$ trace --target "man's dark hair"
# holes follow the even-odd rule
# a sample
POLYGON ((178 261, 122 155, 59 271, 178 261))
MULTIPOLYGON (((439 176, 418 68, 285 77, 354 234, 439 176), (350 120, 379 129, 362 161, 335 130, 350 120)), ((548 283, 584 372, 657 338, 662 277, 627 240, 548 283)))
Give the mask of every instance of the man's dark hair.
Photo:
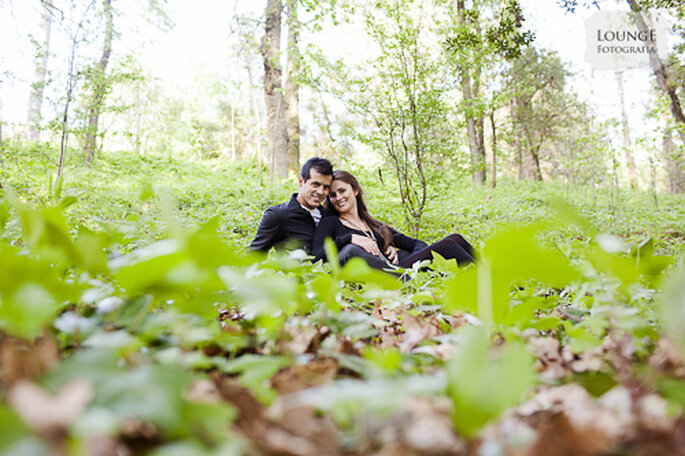
POLYGON ((328 176, 332 176, 333 172, 333 167, 329 160, 324 158, 314 157, 307 160, 302 167, 300 174, 305 182, 311 177, 310 172, 312 168, 320 174, 328 176))

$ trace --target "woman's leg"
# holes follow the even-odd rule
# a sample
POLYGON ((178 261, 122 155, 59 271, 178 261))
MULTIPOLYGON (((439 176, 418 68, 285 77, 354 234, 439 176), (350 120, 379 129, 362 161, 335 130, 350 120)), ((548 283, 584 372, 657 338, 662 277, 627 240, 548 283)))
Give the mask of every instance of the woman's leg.
POLYGON ((475 258, 475 253, 474 249, 470 243, 462 236, 459 234, 455 233, 445 237, 451 239, 457 243, 460 247, 470 255, 475 258))
POLYGON ((414 253, 400 261, 399 266, 404 268, 411 267, 415 262, 433 258, 431 252, 435 252, 447 259, 456 259, 457 263, 460 265, 475 261, 472 253, 474 249, 459 235, 451 235, 419 251, 414 253), (457 236, 466 243, 465 247, 469 249, 469 252, 452 237, 457 236))
POLYGON ((388 263, 381 258, 368 252, 358 245, 352 244, 346 244, 340 251, 338 257, 341 265, 345 265, 352 257, 358 257, 363 259, 373 268, 382 270, 389 267, 388 263))

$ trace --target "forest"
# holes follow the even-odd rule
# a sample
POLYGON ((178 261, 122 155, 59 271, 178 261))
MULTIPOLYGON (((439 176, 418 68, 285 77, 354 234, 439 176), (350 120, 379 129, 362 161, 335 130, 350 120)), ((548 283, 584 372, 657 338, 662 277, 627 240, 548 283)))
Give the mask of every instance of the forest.
MULTIPOLYGON (((378 455, 548 456, 563 455, 685 455, 685 6, 676 0, 558 0, 545 5, 531 0, 144 0, 0 0, 0 153, 0 456, 31 455, 378 455), (457 231, 476 248, 475 263, 461 264, 436 254, 405 269, 401 280, 362 261, 313 261, 303 249, 256 252, 248 249, 266 210, 297 193, 301 165, 310 157, 322 157, 360 179, 371 214, 399 231, 431 243, 457 231), (631 37, 667 38, 635 64, 568 60, 576 35, 565 41, 549 37, 567 23, 584 25, 617 16, 631 37)), ((603 39, 622 35, 586 29, 603 39)))

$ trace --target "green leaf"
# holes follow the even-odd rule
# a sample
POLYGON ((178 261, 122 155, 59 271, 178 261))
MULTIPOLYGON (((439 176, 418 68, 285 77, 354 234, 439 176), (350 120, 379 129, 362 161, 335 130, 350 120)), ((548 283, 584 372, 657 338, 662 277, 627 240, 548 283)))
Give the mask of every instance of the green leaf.
POLYGON ((43 328, 48 325, 62 307, 64 301, 78 298, 79 286, 71 284, 66 284, 61 280, 60 272, 42 260, 37 260, 22 254, 18 249, 0 244, 0 327, 19 337, 32 338, 40 334, 43 328))
POLYGON ((381 370, 387 373, 391 374, 396 372, 400 369, 402 361, 402 354, 397 348, 381 349, 375 349, 368 347, 363 353, 364 357, 381 370))
POLYGON ((200 230, 188 236, 186 240, 187 246, 187 250, 194 261, 202 268, 217 268, 223 265, 230 265, 241 266, 249 264, 248 260, 240 257, 218 236, 217 229, 219 221, 219 217, 214 217, 205 224, 200 230))
POLYGON ((22 439, 31 436, 31 433, 29 429, 14 411, 4 405, 0 404, 0 429, 3 429, 0 433, 0 454, 22 439))
POLYGON ((445 300, 443 308, 447 311, 451 311, 459 309, 473 314, 477 314, 478 306, 478 287, 476 267, 472 266, 460 271, 454 278, 446 282, 444 289, 445 300))
POLYGON ((104 274, 109 272, 107 265, 107 255, 105 251, 105 245, 102 236, 96 234, 83 228, 79 233, 78 237, 74 243, 75 248, 78 254, 79 260, 79 265, 85 270, 95 274, 104 274))
POLYGON ((685 268, 681 263, 664 282, 663 287, 664 291, 659 297, 659 306, 661 319, 668 335, 680 343, 681 353, 685 353, 685 268))
POLYGON ((438 253, 436 252, 431 252, 432 256, 431 269, 437 272, 444 273, 459 273, 459 267, 455 259, 451 259, 447 260, 438 253))
POLYGON ((267 270, 262 270, 259 275, 251 276, 241 269, 225 266, 219 268, 218 274, 228 289, 237 297, 237 301, 246 315, 250 320, 256 317, 284 317, 293 313, 297 310, 298 288, 295 279, 267 270))
POLYGON ((666 398, 674 402, 682 407, 685 407, 685 380, 677 378, 664 377, 658 381, 658 391, 666 398))
POLYGON ((597 371, 590 371, 582 373, 576 373, 572 379, 585 388, 589 393, 595 397, 599 397, 617 385, 616 379, 609 373, 597 371))
POLYGON ((226 372, 231 373, 240 373, 239 382, 245 387, 253 391, 259 400, 268 405, 275 399, 276 393, 269 386, 266 381, 271 378, 282 368, 290 364, 290 362, 287 358, 279 356, 263 356, 247 354, 237 359, 230 362, 226 368, 226 372))
POLYGON ((310 283, 310 287, 314 292, 317 300, 324 303, 326 307, 335 312, 339 312, 342 308, 335 298, 337 290, 337 284, 331 276, 327 274, 318 274, 310 283))
POLYGON ((391 274, 371 268, 362 258, 351 258, 345 265, 340 273, 341 278, 351 282, 361 282, 368 285, 375 286, 379 286, 384 289, 389 290, 395 290, 402 287, 401 282, 391 274))
POLYGON ((9 219, 10 214, 9 211, 9 206, 6 200, 4 198, 0 200, 0 232, 1 234, 5 226, 9 219))
POLYGON ((324 240, 324 246, 326 257, 332 269, 334 275, 338 274, 340 270, 340 265, 338 257, 338 252, 335 243, 332 239, 328 238, 324 240))
POLYGON ((149 181, 145 181, 141 186, 141 188, 139 196, 140 201, 146 201, 154 197, 155 195, 154 189, 152 185, 149 181))
POLYGON ((209 439, 213 446, 226 439, 229 427, 235 419, 237 415, 236 410, 230 405, 226 403, 208 404, 209 403, 190 402, 186 408, 185 425, 184 427, 188 434, 197 436, 200 438, 209 439))
POLYGON ((532 227, 523 229, 506 231, 495 235, 486 242, 476 268, 470 268, 462 272, 445 284, 445 304, 447 309, 459 308, 475 313, 484 321, 492 320, 496 323, 502 323, 510 309, 510 292, 513 285, 532 280, 556 287, 561 287, 580 277, 578 272, 570 266, 568 261, 561 252, 542 246, 536 238, 539 228, 532 227))
POLYGON ((447 365, 448 385, 447 391, 452 403, 452 418, 455 426, 459 432, 468 438, 472 437, 486 424, 497 417, 507 408, 516 404, 522 392, 533 383, 533 358, 522 345, 508 345, 500 349, 495 353, 489 353, 489 343, 485 329, 479 326, 467 326, 460 330, 463 340, 456 355, 447 365))
POLYGON ((27 339, 32 339, 42 334, 42 329, 50 323, 59 310, 57 301, 44 287, 37 283, 27 282, 19 286, 13 296, 8 296, 3 300, 0 296, 0 325, 12 334, 27 339))

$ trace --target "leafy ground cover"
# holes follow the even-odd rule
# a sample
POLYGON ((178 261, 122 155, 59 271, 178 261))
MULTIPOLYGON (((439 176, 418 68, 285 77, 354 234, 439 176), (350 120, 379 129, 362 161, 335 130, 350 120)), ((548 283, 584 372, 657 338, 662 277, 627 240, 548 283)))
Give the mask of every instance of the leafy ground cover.
MULTIPOLYGON (((473 190, 454 175, 438 185, 423 223, 422 237, 433 240, 456 229, 477 243, 480 261, 466 269, 437 257, 431 269, 415 268, 404 283, 360 263, 312 265, 299 254, 256 256, 245 251, 265 206, 287 199, 293 185, 270 186, 259 167, 212 162, 198 164, 163 157, 105 156, 91 169, 68 167, 62 198, 56 203, 50 196, 51 152, 17 150, 6 156, 2 175, 0 266, 0 451, 4 454, 237 454, 348 455, 483 454, 549 455, 560 454, 681 454, 685 445, 685 272, 682 250, 685 220, 682 197, 659 195, 658 208, 650 195, 623 191, 619 204, 608 189, 593 195, 552 183, 524 185, 506 181, 495 191, 473 190)), ((355 170, 365 184, 375 214, 404 230, 400 207, 371 171, 355 170)))

